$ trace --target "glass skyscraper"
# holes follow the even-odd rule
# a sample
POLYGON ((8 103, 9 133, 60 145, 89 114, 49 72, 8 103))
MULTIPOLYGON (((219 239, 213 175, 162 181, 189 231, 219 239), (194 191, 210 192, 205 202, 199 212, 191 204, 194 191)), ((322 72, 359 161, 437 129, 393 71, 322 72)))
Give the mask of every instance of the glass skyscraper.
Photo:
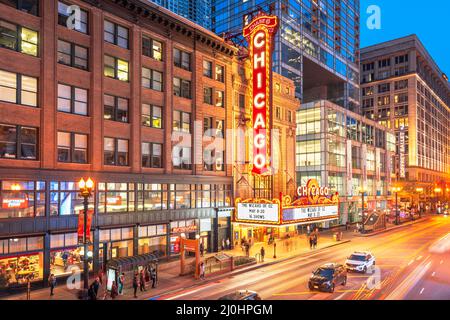
POLYGON ((196 23, 207 29, 211 29, 211 0, 147 0, 163 7, 171 11, 196 23))
POLYGON ((212 30, 220 35, 227 34, 239 34, 242 30, 242 26, 251 18, 246 15, 259 9, 277 15, 280 19, 280 30, 275 38, 273 66, 274 71, 294 80, 296 87, 296 94, 304 103, 319 100, 328 100, 352 111, 360 113, 359 102, 359 24, 359 0, 212 0, 212 30))

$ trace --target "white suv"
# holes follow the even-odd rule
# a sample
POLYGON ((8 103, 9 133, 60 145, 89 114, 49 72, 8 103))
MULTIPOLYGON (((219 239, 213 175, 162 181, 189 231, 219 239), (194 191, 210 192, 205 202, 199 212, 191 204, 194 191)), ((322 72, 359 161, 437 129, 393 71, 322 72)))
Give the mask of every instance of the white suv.
POLYGON ((375 266, 375 257, 369 252, 355 252, 350 256, 348 257, 345 264, 347 271, 354 271, 358 272, 367 273, 368 270, 374 266, 375 266))

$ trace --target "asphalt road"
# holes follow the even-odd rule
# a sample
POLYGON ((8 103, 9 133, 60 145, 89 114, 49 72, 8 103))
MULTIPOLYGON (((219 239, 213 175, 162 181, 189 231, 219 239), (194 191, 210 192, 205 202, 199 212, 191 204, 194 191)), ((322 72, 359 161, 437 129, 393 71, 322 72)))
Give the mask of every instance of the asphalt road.
POLYGON ((429 246, 450 232, 450 217, 436 216, 424 221, 396 230, 366 238, 356 237, 349 243, 326 249, 276 264, 222 279, 158 298, 173 300, 179 299, 190 300, 215 300, 224 295, 239 289, 245 289, 257 291, 261 296, 263 300, 330 300, 389 299, 393 300, 410 299, 441 299, 450 300, 450 253, 442 254, 433 254, 429 252, 429 246), (331 262, 344 263, 347 256, 357 250, 367 250, 372 252, 376 259, 376 268, 374 273, 370 274, 349 273, 346 286, 337 286, 334 293, 310 292, 307 286, 312 270, 325 263, 331 262))

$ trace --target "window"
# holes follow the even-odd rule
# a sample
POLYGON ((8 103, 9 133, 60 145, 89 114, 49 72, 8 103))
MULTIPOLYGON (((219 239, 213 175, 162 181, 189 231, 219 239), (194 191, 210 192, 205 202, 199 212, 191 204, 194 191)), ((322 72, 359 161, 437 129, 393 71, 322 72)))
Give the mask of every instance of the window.
POLYGON ((180 50, 176 48, 174 48, 174 65, 180 68, 190 71, 191 69, 191 54, 180 50))
POLYGON ((149 127, 161 129, 163 127, 162 120, 162 107, 148 104, 142 104, 142 125, 149 127))
POLYGON ((58 63, 85 70, 89 69, 88 68, 88 49, 77 45, 72 43, 61 40, 58 40, 58 53, 57 55, 58 63))
POLYGON ((127 99, 105 94, 104 97, 104 119, 122 122, 128 122, 128 107, 129 103, 127 99))
POLYGON ((19 104, 36 107, 38 104, 38 97, 37 93, 38 87, 38 82, 36 78, 0 70, 0 101, 1 101, 19 104))
MULTIPOLYGON (((135 211, 135 187, 134 183, 106 183, 102 182, 98 184, 99 194, 99 207, 98 209, 99 213, 122 212, 135 211)), ((132 228, 123 228, 121 229, 111 229, 111 234, 109 234, 109 230, 100 230, 100 241, 105 240, 105 235, 101 233, 108 233, 108 238, 111 240, 119 240, 125 238, 133 237, 133 233, 132 228)))
POLYGON ((104 137, 104 164, 107 165, 128 166, 129 161, 128 156, 129 152, 128 151, 128 140, 114 138, 110 138, 104 137))
POLYGON ((408 54, 404 54, 406 55, 403 55, 395 57, 395 64, 401 64, 407 62, 408 62, 409 58, 408 54))
POLYGON ((281 120, 281 109, 280 107, 276 107, 275 110, 275 115, 277 119, 281 120))
POLYGON ((245 108, 245 95, 243 94, 239 94, 238 98, 238 102, 239 108, 245 108))
POLYGON ((383 97, 378 97, 378 106, 382 106, 389 105, 390 103, 390 96, 381 96, 383 97))
POLYGON ((224 81, 224 67, 219 65, 216 65, 216 67, 215 80, 219 81, 223 83, 224 81))
POLYGON ((88 13, 86 10, 82 9, 77 6, 68 5, 58 0, 58 24, 64 26, 71 30, 75 30, 79 32, 87 34, 88 32, 88 13), (79 8, 78 15, 76 9, 76 8, 79 8))
POLYGON ((33 15, 38 16, 39 12, 39 0, 0 0, 0 3, 10 6, 23 12, 25 12, 33 15))
POLYGON ((174 111, 173 114, 173 131, 189 133, 191 132, 191 114, 189 113, 178 111, 174 111))
POLYGON ((83 163, 87 163, 87 159, 88 139, 87 135, 67 132, 58 132, 57 138, 58 152, 58 162, 83 163))
POLYGON ((12 125, 0 124, 0 158, 9 159, 36 160, 38 159, 37 151, 38 142, 37 129, 29 127, 12 125))
POLYGON ((218 107, 224 107, 224 91, 215 90, 215 106, 218 107))
POLYGON ((387 59, 383 59, 379 61, 378 62, 378 67, 380 68, 389 67, 390 65, 390 60, 388 57, 387 59))
POLYGON ((365 87, 367 88, 362 88, 362 95, 365 96, 372 96, 374 92, 374 87, 365 87))
POLYGON ((146 142, 142 143, 142 167, 157 168, 162 168, 162 144, 158 143, 149 143, 146 142))
POLYGON ((408 102, 408 94, 406 93, 402 93, 404 94, 396 94, 394 97, 394 102, 397 103, 404 103, 408 102))
POLYGON ((191 147, 188 147, 174 146, 172 151, 172 155, 173 167, 176 169, 190 170, 192 168, 191 159, 191 147))
POLYGON ((88 115, 88 91, 85 89, 78 88, 62 84, 58 84, 58 103, 57 110, 59 111, 81 115, 88 115))
POLYGON ((128 39, 129 33, 128 29, 124 27, 109 21, 105 20, 104 23, 104 39, 105 41, 119 46, 123 48, 128 49, 128 39))
POLYGON ((213 78, 212 62, 210 61, 204 60, 203 63, 203 75, 209 78, 213 78))
POLYGON ((212 105, 213 103, 213 96, 212 98, 213 92, 213 88, 209 87, 204 87, 204 100, 203 102, 207 104, 212 105))
POLYGON ((408 86, 408 79, 403 80, 397 81, 395 83, 395 90, 399 90, 406 89, 408 86))
POLYGON ((161 72, 143 67, 142 70, 142 86, 145 88, 152 89, 158 91, 162 91, 163 89, 163 76, 161 72))
POLYGON ((127 61, 117 58, 106 55, 104 57, 104 75, 111 78, 117 79, 123 81, 128 81, 129 77, 129 65, 127 61))
MULTIPOLYGON (((13 181, 3 180, 1 183, 1 188, 0 199, 2 203, 0 207, 0 219, 9 218, 24 218, 41 216, 45 216, 45 182, 41 181, 13 181)), ((0 240, 0 254, 2 249, 2 244, 0 240)), ((9 251, 13 253, 11 245, 9 251)), ((13 250, 16 252, 21 250, 13 250)))
POLYGON ((208 138, 205 142, 203 146, 203 167, 205 171, 223 171, 224 169, 223 163, 224 141, 224 120, 215 120, 215 123, 213 119, 209 117, 204 119, 203 124, 204 136, 215 137, 212 139, 208 138))
POLYGON ((390 83, 384 83, 379 85, 378 86, 378 93, 382 93, 389 92, 390 90, 390 83))
POLYGON ((159 61, 162 61, 162 42, 158 41, 155 40, 145 36, 143 36, 142 41, 142 51, 144 55, 152 58, 159 61))
MULTIPOLYGON (((166 184, 138 184, 138 201, 137 208, 139 211, 156 210, 163 210, 167 209, 168 193, 166 184)), ((141 237, 141 231, 139 235, 141 237)))
POLYGON ((173 83, 174 95, 180 97, 191 99, 191 83, 190 81, 174 77, 173 79, 173 83))
POLYGON ((6 48, 26 54, 34 56, 38 56, 38 32, 32 30, 27 28, 0 20, 0 47, 6 48))

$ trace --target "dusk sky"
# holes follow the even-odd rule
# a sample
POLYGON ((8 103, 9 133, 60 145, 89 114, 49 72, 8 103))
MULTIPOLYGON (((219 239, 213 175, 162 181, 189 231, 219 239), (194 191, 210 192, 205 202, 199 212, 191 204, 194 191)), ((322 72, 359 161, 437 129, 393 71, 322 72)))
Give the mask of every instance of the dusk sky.
POLYGON ((430 1, 410 0, 406 1, 400 0, 361 0, 361 48, 385 41, 390 40, 412 34, 416 34, 444 73, 450 75, 450 27, 449 23, 450 19, 450 1, 444 0, 430 1), (366 12, 369 5, 378 5, 381 10, 381 30, 369 30, 367 27, 367 20, 369 16, 366 12))

